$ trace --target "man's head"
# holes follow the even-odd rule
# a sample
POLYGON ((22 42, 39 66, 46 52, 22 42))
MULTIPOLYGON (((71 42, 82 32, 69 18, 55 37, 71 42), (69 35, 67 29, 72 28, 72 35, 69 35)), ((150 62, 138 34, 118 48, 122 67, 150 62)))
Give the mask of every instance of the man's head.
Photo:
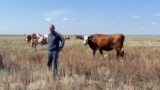
POLYGON ((55 28, 53 24, 52 23, 49 27, 50 32, 53 33, 55 30, 55 28))

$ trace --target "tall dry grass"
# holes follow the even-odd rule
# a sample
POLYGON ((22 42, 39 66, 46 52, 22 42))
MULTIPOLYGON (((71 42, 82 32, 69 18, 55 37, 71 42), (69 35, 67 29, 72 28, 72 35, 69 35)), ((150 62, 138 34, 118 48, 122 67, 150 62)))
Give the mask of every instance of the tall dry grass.
POLYGON ((100 52, 96 52, 96 56, 93 58, 91 49, 87 46, 83 46, 81 40, 77 40, 71 39, 72 40, 67 40, 64 49, 60 52, 59 65, 59 76, 54 77, 52 71, 48 71, 46 64, 47 58, 47 45, 42 46, 38 46, 36 50, 30 47, 30 44, 24 42, 24 36, 11 35, 7 36, 3 35, 5 36, 0 36, 0 53, 3 58, 4 68, 0 70, 0 90, 160 90, 160 44, 158 36, 127 36, 124 45, 125 55, 124 59, 118 60, 116 58, 115 51, 108 52, 104 52, 106 58, 102 59, 99 53, 100 52))

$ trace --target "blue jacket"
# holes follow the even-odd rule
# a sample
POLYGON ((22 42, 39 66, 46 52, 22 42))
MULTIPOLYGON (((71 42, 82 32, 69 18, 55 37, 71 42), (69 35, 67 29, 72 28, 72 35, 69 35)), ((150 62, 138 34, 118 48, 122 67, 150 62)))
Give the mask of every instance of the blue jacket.
POLYGON ((53 33, 49 33, 48 36, 48 50, 51 51, 55 51, 59 49, 59 48, 63 48, 64 44, 65 44, 65 40, 62 35, 58 33, 56 31, 53 33))

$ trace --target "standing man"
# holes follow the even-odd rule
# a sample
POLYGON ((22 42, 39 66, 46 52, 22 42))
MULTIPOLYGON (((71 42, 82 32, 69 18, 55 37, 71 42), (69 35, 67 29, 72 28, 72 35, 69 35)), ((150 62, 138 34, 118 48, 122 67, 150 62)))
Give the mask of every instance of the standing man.
POLYGON ((65 41, 62 35, 59 33, 55 31, 55 26, 54 25, 50 25, 49 28, 50 33, 48 35, 48 58, 47 65, 50 70, 52 67, 52 62, 54 65, 54 69, 53 67, 54 71, 53 70, 54 74, 55 76, 58 72, 58 63, 59 53, 63 47, 65 43, 65 41))

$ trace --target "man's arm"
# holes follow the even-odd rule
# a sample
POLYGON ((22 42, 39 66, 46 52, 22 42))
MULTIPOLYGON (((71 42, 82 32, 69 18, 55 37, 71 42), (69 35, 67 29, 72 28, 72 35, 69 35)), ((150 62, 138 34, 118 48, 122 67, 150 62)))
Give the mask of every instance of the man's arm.
POLYGON ((61 48, 63 48, 65 43, 65 39, 64 38, 60 33, 59 36, 61 42, 59 46, 61 48))
POLYGON ((50 39, 49 33, 47 39, 47 44, 49 44, 49 37, 50 39))

